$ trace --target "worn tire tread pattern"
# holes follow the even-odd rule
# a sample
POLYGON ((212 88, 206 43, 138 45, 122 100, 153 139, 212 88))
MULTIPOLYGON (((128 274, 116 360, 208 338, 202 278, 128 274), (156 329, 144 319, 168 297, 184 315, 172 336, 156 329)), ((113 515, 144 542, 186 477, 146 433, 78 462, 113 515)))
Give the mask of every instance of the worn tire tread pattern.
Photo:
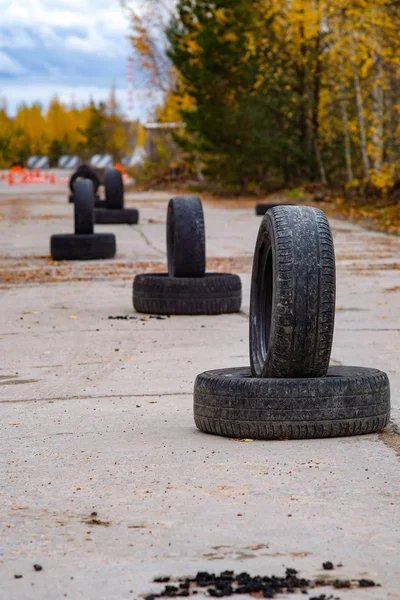
POLYGON ((201 278, 185 277, 170 277, 166 274, 142 274, 135 277, 133 285, 133 303, 137 312, 152 314, 197 315, 207 315, 238 312, 240 309, 242 296, 241 291, 241 281, 239 276, 231 274, 210 273, 201 278))
POLYGON ((118 169, 111 168, 106 170, 104 176, 105 200, 105 204, 106 208, 115 210, 124 208, 124 187, 122 175, 118 169))
POLYGON ((253 374, 262 377, 319 377, 326 374, 329 364, 333 336, 335 309, 335 260, 333 242, 330 227, 325 215, 321 210, 309 207, 293 207, 284 206, 273 208, 264 216, 257 241, 253 268, 250 317, 250 355, 253 374), (267 236, 274 249, 275 262, 273 288, 273 299, 270 336, 264 365, 259 364, 256 351, 259 325, 256 325, 256 314, 259 309, 256 299, 260 275, 257 269, 257 253, 267 236))
POLYGON ((74 228, 75 234, 93 234, 94 228, 94 190, 92 181, 87 179, 78 178, 74 184, 74 228))
POLYGON ((114 258, 116 251, 116 241, 115 236, 111 233, 96 233, 87 235, 69 234, 61 234, 53 235, 50 240, 50 251, 53 260, 84 260, 107 259, 114 258))
POLYGON ((139 220, 139 211, 134 208, 111 209, 105 208, 96 208, 95 211, 95 224, 124 224, 133 225, 138 224, 139 220))
POLYGON ((204 215, 201 200, 195 196, 179 196, 171 199, 168 206, 167 219, 167 250, 168 270, 170 277, 204 277, 206 266, 205 233, 204 215))
POLYGON ((390 416, 390 388, 387 375, 381 371, 359 367, 330 367, 327 377, 308 379, 265 379, 252 377, 250 368, 224 369, 202 373, 197 377, 194 388, 194 418, 197 427, 204 432, 232 437, 260 439, 295 439, 345 436, 371 433, 382 429, 388 424, 390 416))

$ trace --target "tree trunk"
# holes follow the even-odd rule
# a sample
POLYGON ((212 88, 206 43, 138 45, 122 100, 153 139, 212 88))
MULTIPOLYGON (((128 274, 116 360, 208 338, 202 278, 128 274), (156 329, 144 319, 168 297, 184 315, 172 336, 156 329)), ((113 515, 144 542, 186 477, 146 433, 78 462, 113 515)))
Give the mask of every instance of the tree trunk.
MULTIPOLYGON (((326 176, 324 167, 322 161, 319 142, 319 114, 320 102, 321 80, 322 65, 321 46, 321 32, 319 32, 316 37, 315 52, 315 68, 313 82, 313 96, 312 119, 312 143, 317 165, 318 165, 322 183, 326 184, 326 176)), ((314 160, 311 168, 314 170, 314 160)))
POLYGON ((370 176, 370 166, 367 148, 366 131, 363 109, 363 102, 360 81, 357 69, 356 61, 356 57, 353 38, 350 41, 351 65, 355 86, 357 107, 360 135, 360 139, 365 179, 369 182, 370 176))
POLYGON ((316 138, 315 143, 315 147, 316 157, 320 173, 321 180, 322 184, 326 185, 327 183, 326 173, 321 154, 320 149, 319 142, 316 138))
MULTIPOLYGON (((344 82, 345 78, 343 61, 343 57, 339 49, 338 54, 339 78, 339 98, 343 131, 344 139, 347 180, 349 184, 354 178, 352 166, 351 146, 351 142, 347 104, 346 94, 344 82)), ((337 21, 336 21, 333 27, 335 38, 335 44, 339 47, 339 29, 337 21)), ((329 73, 330 86, 333 91, 334 89, 331 73, 329 73)))
POLYGON ((374 111, 374 124, 372 138, 374 149, 374 153, 373 157, 375 174, 379 177, 382 165, 384 144, 383 139, 383 98, 382 75, 382 69, 381 65, 378 65, 375 79, 375 83, 372 90, 374 111))

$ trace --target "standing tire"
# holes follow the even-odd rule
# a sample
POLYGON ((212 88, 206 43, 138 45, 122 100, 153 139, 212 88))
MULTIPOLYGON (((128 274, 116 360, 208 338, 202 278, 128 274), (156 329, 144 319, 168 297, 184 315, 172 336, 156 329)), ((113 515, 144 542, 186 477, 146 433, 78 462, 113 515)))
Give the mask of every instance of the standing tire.
POLYGON ((205 231, 204 218, 202 204, 199 198, 195 196, 179 196, 171 199, 168 206, 167 219, 167 246, 168 272, 171 277, 203 277, 205 273, 206 263, 205 236, 205 231))
POLYGON ((75 181, 74 188, 74 207, 75 229, 75 234, 93 234, 94 226, 94 205, 95 201, 92 181, 80 178, 75 181))
POLYGON ((124 224, 133 225, 138 224, 139 220, 139 213, 137 209, 131 208, 125 208, 117 210, 113 209, 101 208, 95 208, 95 220, 96 224, 124 224))
POLYGON ((83 235, 69 234, 60 234, 51 236, 50 247, 51 255, 53 260, 84 260, 107 259, 114 258, 116 251, 116 240, 114 235, 110 233, 98 233, 94 234, 83 235))
POLYGON ((268 211, 262 220, 256 244, 253 266, 250 307, 250 359, 252 372, 255 377, 293 378, 298 377, 321 377, 327 373, 330 357, 334 327, 335 305, 335 263, 333 241, 328 221, 321 210, 309 207, 283 206, 268 211))
POLYGON ((117 169, 112 168, 105 171, 104 180, 105 194, 106 198, 105 203, 106 208, 111 209, 122 209, 124 205, 124 188, 122 176, 121 172, 117 169))
MULTIPOLYGON (((95 195, 94 204, 95 208, 105 208, 105 200, 101 200, 99 195, 97 194, 95 195)), ((68 198, 69 203, 74 203, 74 195, 72 194, 70 194, 68 198)))
POLYGON ((88 179, 92 181, 94 188, 94 193, 96 194, 98 190, 100 184, 100 180, 95 172, 90 166, 84 164, 79 166, 75 172, 72 175, 69 182, 69 186, 73 195, 74 192, 74 187, 75 181, 79 178, 88 179))
POLYGON ((239 312, 241 304, 241 281, 239 276, 231 274, 215 273, 209 273, 200 278, 186 277, 171 277, 166 274, 142 274, 135 277, 133 285, 133 302, 135 311, 150 314, 187 315, 206 315, 239 312))
POLYGON ((300 379, 253 378, 249 368, 222 369, 203 373, 196 378, 194 389, 194 418, 196 426, 203 432, 230 437, 261 439, 292 439, 346 436, 371 433, 381 430, 388 424, 390 416, 390 388, 387 375, 379 370, 360 367, 331 367, 326 378, 300 379))
POLYGON ((279 204, 273 203, 258 203, 255 208, 256 214, 257 216, 261 216, 265 215, 266 212, 272 208, 279 206, 293 206, 293 204, 291 203, 283 203, 279 204))

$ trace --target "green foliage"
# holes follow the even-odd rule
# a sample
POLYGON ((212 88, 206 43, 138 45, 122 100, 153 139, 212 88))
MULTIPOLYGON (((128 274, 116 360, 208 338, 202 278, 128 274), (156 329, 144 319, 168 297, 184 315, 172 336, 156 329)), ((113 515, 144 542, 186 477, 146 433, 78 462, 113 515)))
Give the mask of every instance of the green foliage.
POLYGON ((217 0, 178 0, 176 13, 167 32, 170 47, 169 56, 179 75, 176 94, 192 98, 192 103, 180 112, 187 126, 186 135, 178 138, 182 148, 194 156, 201 156, 205 175, 241 189, 268 186, 268 181, 280 179, 283 184, 298 185, 305 181, 340 182, 363 181, 387 194, 400 174, 400 108, 398 93, 400 82, 399 37, 393 23, 400 18, 400 5, 387 0, 217 0))
MULTIPOLYGON (((299 102, 292 90, 293 65, 289 65, 275 43, 273 33, 263 46, 252 46, 251 35, 258 33, 262 3, 251 0, 232 1, 224 0, 214 3, 200 1, 181 0, 178 5, 178 17, 171 25, 168 35, 171 46, 170 58, 181 74, 184 88, 195 100, 195 108, 182 112, 189 132, 193 134, 196 148, 204 158, 206 164, 205 175, 223 180, 229 185, 248 187, 250 183, 266 181, 272 173, 280 172, 286 182, 294 180, 310 169, 302 149, 301 130, 295 125, 300 119, 299 102), (273 62, 274 77, 264 76, 263 71, 265 63, 271 67, 273 62)), ((271 19, 263 20, 266 31, 271 19)))

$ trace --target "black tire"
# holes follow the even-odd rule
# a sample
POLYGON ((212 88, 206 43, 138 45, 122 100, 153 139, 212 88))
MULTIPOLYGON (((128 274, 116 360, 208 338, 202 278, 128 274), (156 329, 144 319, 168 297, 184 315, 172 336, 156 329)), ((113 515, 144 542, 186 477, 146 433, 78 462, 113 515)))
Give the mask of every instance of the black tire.
POLYGON ((104 259, 109 259, 114 257, 116 252, 116 240, 114 235, 110 233, 96 233, 87 235, 65 234, 52 235, 50 242, 50 247, 51 255, 53 260, 81 260, 104 259))
POLYGON ((93 169, 89 166, 85 164, 81 164, 77 169, 72 175, 69 182, 69 186, 73 195, 74 192, 74 187, 75 181, 79 178, 88 179, 92 181, 94 188, 94 193, 96 194, 100 185, 100 181, 97 175, 93 169))
POLYGON ((274 203, 258 203, 255 208, 256 214, 256 215, 261 216, 265 215, 266 212, 272 208, 279 206, 292 206, 295 204, 291 203, 282 203, 278 204, 274 203))
MULTIPOLYGON (((95 196, 94 207, 97 208, 105 208, 105 200, 101 200, 99 195, 97 193, 95 196)), ((69 203, 73 203, 74 202, 74 198, 73 194, 70 194, 68 198, 69 203)))
POLYGON ((100 196, 96 195, 95 198, 95 205, 94 203, 95 208, 105 208, 105 200, 101 200, 100 196))
POLYGON ((131 208, 125 208, 117 210, 113 209, 99 208, 95 210, 95 220, 96 224, 124 224, 133 225, 138 224, 139 220, 139 213, 137 209, 131 208))
POLYGON ((330 367, 327 377, 308 379, 253 378, 250 368, 237 368, 208 371, 197 376, 194 387, 194 417, 197 428, 207 433, 232 437, 260 439, 291 439, 345 436, 370 433, 381 430, 388 424, 390 416, 390 388, 387 375, 379 370, 360 367, 340 367, 330 367))
POLYGON ((231 274, 209 273, 203 277, 197 278, 171 277, 166 274, 142 274, 135 277, 133 284, 133 303, 136 311, 149 314, 200 315, 206 315, 239 312, 241 304, 241 281, 239 276, 231 274))
POLYGON ((74 182, 74 206, 75 234, 93 234, 94 226, 94 194, 92 181, 79 178, 74 182))
POLYGON ((122 176, 121 172, 117 169, 112 168, 105 171, 104 180, 105 194, 106 198, 105 203, 106 208, 111 209, 122 209, 124 205, 124 188, 122 176))
POLYGON ((199 198, 195 196, 180 196, 171 199, 168 206, 167 219, 167 246, 168 272, 171 277, 204 277, 206 265, 205 234, 204 216, 202 204, 199 198))
POLYGON ((250 359, 253 375, 259 377, 320 377, 326 374, 329 364, 334 327, 335 307, 335 261, 332 237, 328 221, 321 210, 309 207, 284 206, 274 208, 266 213, 261 223, 254 256, 250 303, 250 359))

